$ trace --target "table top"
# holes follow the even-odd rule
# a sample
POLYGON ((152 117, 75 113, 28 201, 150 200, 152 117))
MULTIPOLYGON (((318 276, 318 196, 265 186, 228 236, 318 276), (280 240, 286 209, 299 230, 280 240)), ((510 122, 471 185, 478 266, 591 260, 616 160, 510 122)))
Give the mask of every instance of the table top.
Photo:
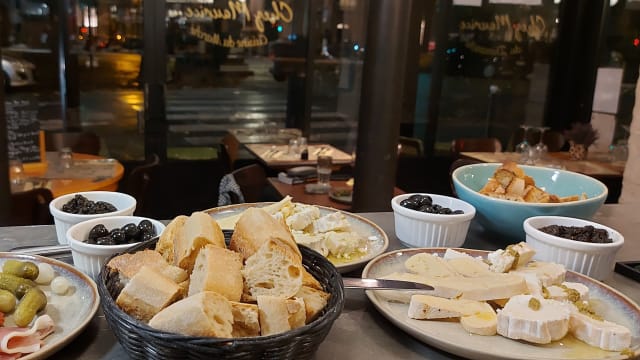
MULTIPOLYGON (((567 170, 580 173, 591 176, 609 176, 620 177, 623 175, 625 164, 622 162, 611 162, 606 160, 606 154, 590 153, 586 160, 571 160, 568 152, 550 152, 545 159, 538 161, 535 165, 563 168, 567 170)), ((518 162, 520 155, 514 152, 461 152, 460 155, 465 157, 487 162, 498 162, 511 161, 518 162)))
POLYGON ((266 130, 250 128, 242 128, 238 129, 231 129, 227 131, 234 136, 238 141, 239 143, 246 144, 258 144, 262 143, 277 144, 288 144, 290 139, 296 139, 301 136, 301 132, 297 129, 281 129, 269 128, 266 130))
MULTIPOLYGON (((351 205, 350 201, 346 201, 339 197, 326 194, 310 194, 305 192, 305 185, 309 183, 293 184, 287 184, 280 181, 274 177, 270 177, 268 180, 269 184, 283 197, 288 195, 292 197, 293 201, 308 204, 331 207, 341 210, 350 211, 351 209, 351 205)), ((347 181, 331 180, 331 185, 332 189, 351 188, 347 183, 347 181)), ((394 190, 394 196, 401 194, 405 192, 396 187, 394 190)))
MULTIPOLYGON (((88 154, 76 153, 73 154, 73 160, 77 163, 71 168, 61 172, 59 158, 56 153, 47 153, 46 168, 41 168, 25 169, 24 175, 26 178, 23 186, 43 186, 50 189, 54 198, 71 193, 83 191, 116 191, 118 187, 118 183, 123 176, 124 168, 121 163, 114 159, 107 159, 103 157, 88 154)), ((21 190, 28 190, 28 188, 24 188, 21 190)))
POLYGON ((308 160, 302 160, 297 156, 289 155, 288 150, 288 145, 262 143, 264 144, 244 144, 247 149, 253 154, 266 166, 273 169, 284 169, 299 166, 307 166, 316 164, 318 155, 326 155, 331 156, 333 165, 350 165, 352 161, 352 156, 328 144, 308 144, 308 150, 309 156, 308 160))
MULTIPOLYGON (((455 359, 455 356, 422 343, 400 330, 378 312, 370 302, 362 290, 347 289, 345 294, 346 300, 344 309, 315 355, 313 359, 344 359, 367 360, 372 358, 383 359, 399 358, 404 359, 455 359)), ((68 359, 72 358, 112 360, 129 358, 117 341, 109 328, 101 309, 89 325, 75 340, 50 358, 53 359, 68 359)), ((608 204, 603 206, 593 219, 598 222, 613 227, 622 233, 627 240, 617 255, 617 261, 629 261, 640 260, 640 243, 636 241, 634 234, 640 223, 640 218, 634 215, 639 211, 638 207, 633 205, 608 204)), ((0 251, 6 251, 16 246, 57 244, 54 225, 22 227, 0 227, 0 251)), ((467 248, 494 250, 508 245, 493 237, 488 236, 477 222, 473 221, 466 241, 463 246, 467 248)), ((359 214, 379 225, 389 237, 389 251, 404 248, 395 235, 393 212, 363 213, 359 214)), ((640 304, 640 288, 636 282, 615 272, 606 283, 620 291, 635 302, 640 304)), ((361 276, 358 271, 347 276, 361 276)))

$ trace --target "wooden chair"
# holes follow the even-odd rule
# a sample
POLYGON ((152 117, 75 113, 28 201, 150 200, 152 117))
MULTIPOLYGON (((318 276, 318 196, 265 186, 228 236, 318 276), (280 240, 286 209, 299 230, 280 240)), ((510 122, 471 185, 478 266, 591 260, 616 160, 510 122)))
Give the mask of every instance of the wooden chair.
POLYGON ((131 171, 127 177, 123 191, 136 199, 136 209, 134 214, 138 216, 149 216, 151 210, 147 209, 148 205, 147 199, 154 172, 159 166, 160 162, 158 155, 152 154, 151 161, 136 167, 131 171))
MULTIPOLYGON (((267 186, 267 177, 264 168, 258 164, 251 164, 235 170, 231 172, 236 182, 239 186, 246 203, 258 202, 262 201, 264 194, 265 187, 267 186)), ((233 203, 239 203, 239 200, 235 194, 230 193, 231 199, 233 203)))
POLYGON ((221 143, 219 148, 220 152, 219 158, 224 164, 229 172, 235 170, 235 164, 238 157, 239 152, 241 144, 238 142, 237 138, 233 135, 228 133, 222 138, 221 143))
POLYGON ((53 223, 53 219, 49 210, 49 204, 53 198, 51 191, 46 188, 37 188, 30 190, 11 194, 11 209, 8 226, 44 225, 53 223))
POLYGON ((58 151, 65 147, 69 147, 73 152, 96 155, 100 155, 101 145, 100 137, 94 133, 90 132, 45 132, 45 146, 47 151, 58 151))
POLYGON ((488 138, 459 138, 452 141, 451 147, 451 151, 457 154, 461 152, 502 152, 502 147, 501 142, 496 138, 490 137, 488 138))
POLYGON ((400 136, 398 140, 398 156, 405 156, 420 157, 424 155, 424 148, 422 140, 417 138, 410 137, 400 136))

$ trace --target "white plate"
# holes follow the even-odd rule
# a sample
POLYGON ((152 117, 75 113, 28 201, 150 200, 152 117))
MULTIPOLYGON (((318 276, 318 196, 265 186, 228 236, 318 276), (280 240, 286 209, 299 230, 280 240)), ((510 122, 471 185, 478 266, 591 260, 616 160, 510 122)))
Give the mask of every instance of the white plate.
MULTIPOLYGON (((389 243, 387 235, 379 226, 365 218, 352 213, 347 212, 328 207, 313 205, 320 209, 321 216, 334 212, 340 212, 345 215, 351 225, 353 230, 366 237, 369 241, 367 253, 363 256, 353 260, 347 261, 332 261, 340 273, 346 273, 359 268, 375 257, 383 253, 388 247, 389 243)), ((250 207, 261 207, 269 205, 274 203, 268 202, 262 203, 247 203, 231 205, 204 210, 217 220, 240 214, 241 212, 250 207)))
MULTIPOLYGON (((67 263, 40 256, 15 253, 0 252, 0 264, 9 258, 24 261, 30 261, 37 264, 44 262, 52 266, 57 276, 64 276, 71 282, 72 288, 68 295, 56 295, 51 291, 49 286, 38 285, 47 295, 48 302, 44 312, 52 318, 55 324, 55 331, 44 339, 42 348, 38 351, 24 356, 19 360, 36 359, 45 359, 66 345, 82 332, 94 316, 99 306, 99 296, 95 282, 87 276, 67 263)), ((12 322, 12 314, 6 317, 6 325, 12 322)))
MULTIPOLYGON (((604 351, 586 344, 572 337, 568 336, 561 340, 547 345, 535 345, 506 338, 499 335, 491 336, 483 336, 471 334, 464 330, 458 322, 452 322, 411 319, 407 317, 408 305, 389 302, 378 296, 375 291, 368 290, 367 295, 377 309, 395 325, 425 343, 457 355, 475 359, 627 359, 618 352, 604 351)), ((582 283, 589 287, 589 297, 596 311, 606 319, 628 327, 632 334, 632 348, 636 356, 640 355, 640 307, 624 295, 602 283, 578 273, 567 271, 566 280, 582 283)), ((403 263, 410 257, 418 253, 435 253, 442 255, 446 248, 417 248, 398 250, 381 255, 370 262, 363 271, 363 277, 380 277, 396 271, 404 271, 403 263)), ((479 250, 457 249, 468 253, 473 256, 485 256, 488 252, 479 250)))

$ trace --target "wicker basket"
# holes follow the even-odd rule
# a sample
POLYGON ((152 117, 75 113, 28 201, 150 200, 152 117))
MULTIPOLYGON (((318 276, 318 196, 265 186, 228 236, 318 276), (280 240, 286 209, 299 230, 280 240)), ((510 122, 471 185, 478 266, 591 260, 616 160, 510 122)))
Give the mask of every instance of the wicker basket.
MULTIPOLYGON (((316 252, 302 246, 303 264, 309 273, 321 282, 325 290, 331 294, 328 304, 318 318, 305 326, 280 334, 247 338, 219 338, 186 336, 157 330, 130 316, 118 308, 115 302, 120 289, 113 285, 113 276, 105 266, 99 275, 98 288, 101 298, 101 305, 106 319, 119 342, 133 359, 284 359, 310 359, 328 333, 333 323, 342 311, 344 304, 344 291, 341 277, 335 267, 325 258, 316 252)), ((126 251, 130 253, 155 247, 156 239, 139 245, 126 251)))

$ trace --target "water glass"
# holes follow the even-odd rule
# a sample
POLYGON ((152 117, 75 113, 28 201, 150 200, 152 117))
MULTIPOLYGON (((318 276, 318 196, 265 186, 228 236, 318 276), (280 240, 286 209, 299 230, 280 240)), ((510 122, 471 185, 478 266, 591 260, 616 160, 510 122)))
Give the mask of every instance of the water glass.
POLYGON ((298 137, 293 139, 290 139, 288 145, 288 155, 292 157, 298 158, 300 155, 300 145, 298 137))
POLYGON ((60 159, 60 163, 62 167, 67 169, 72 167, 73 163, 73 157, 71 148, 67 147, 62 147, 64 148, 60 149, 59 155, 60 159))
POLYGON ((18 184, 22 183, 24 176, 24 169, 23 164, 21 160, 10 160, 9 163, 9 177, 12 184, 18 184))
POLYGON ((331 188, 330 181, 332 170, 332 156, 320 155, 317 159, 317 184, 327 189, 331 188))

